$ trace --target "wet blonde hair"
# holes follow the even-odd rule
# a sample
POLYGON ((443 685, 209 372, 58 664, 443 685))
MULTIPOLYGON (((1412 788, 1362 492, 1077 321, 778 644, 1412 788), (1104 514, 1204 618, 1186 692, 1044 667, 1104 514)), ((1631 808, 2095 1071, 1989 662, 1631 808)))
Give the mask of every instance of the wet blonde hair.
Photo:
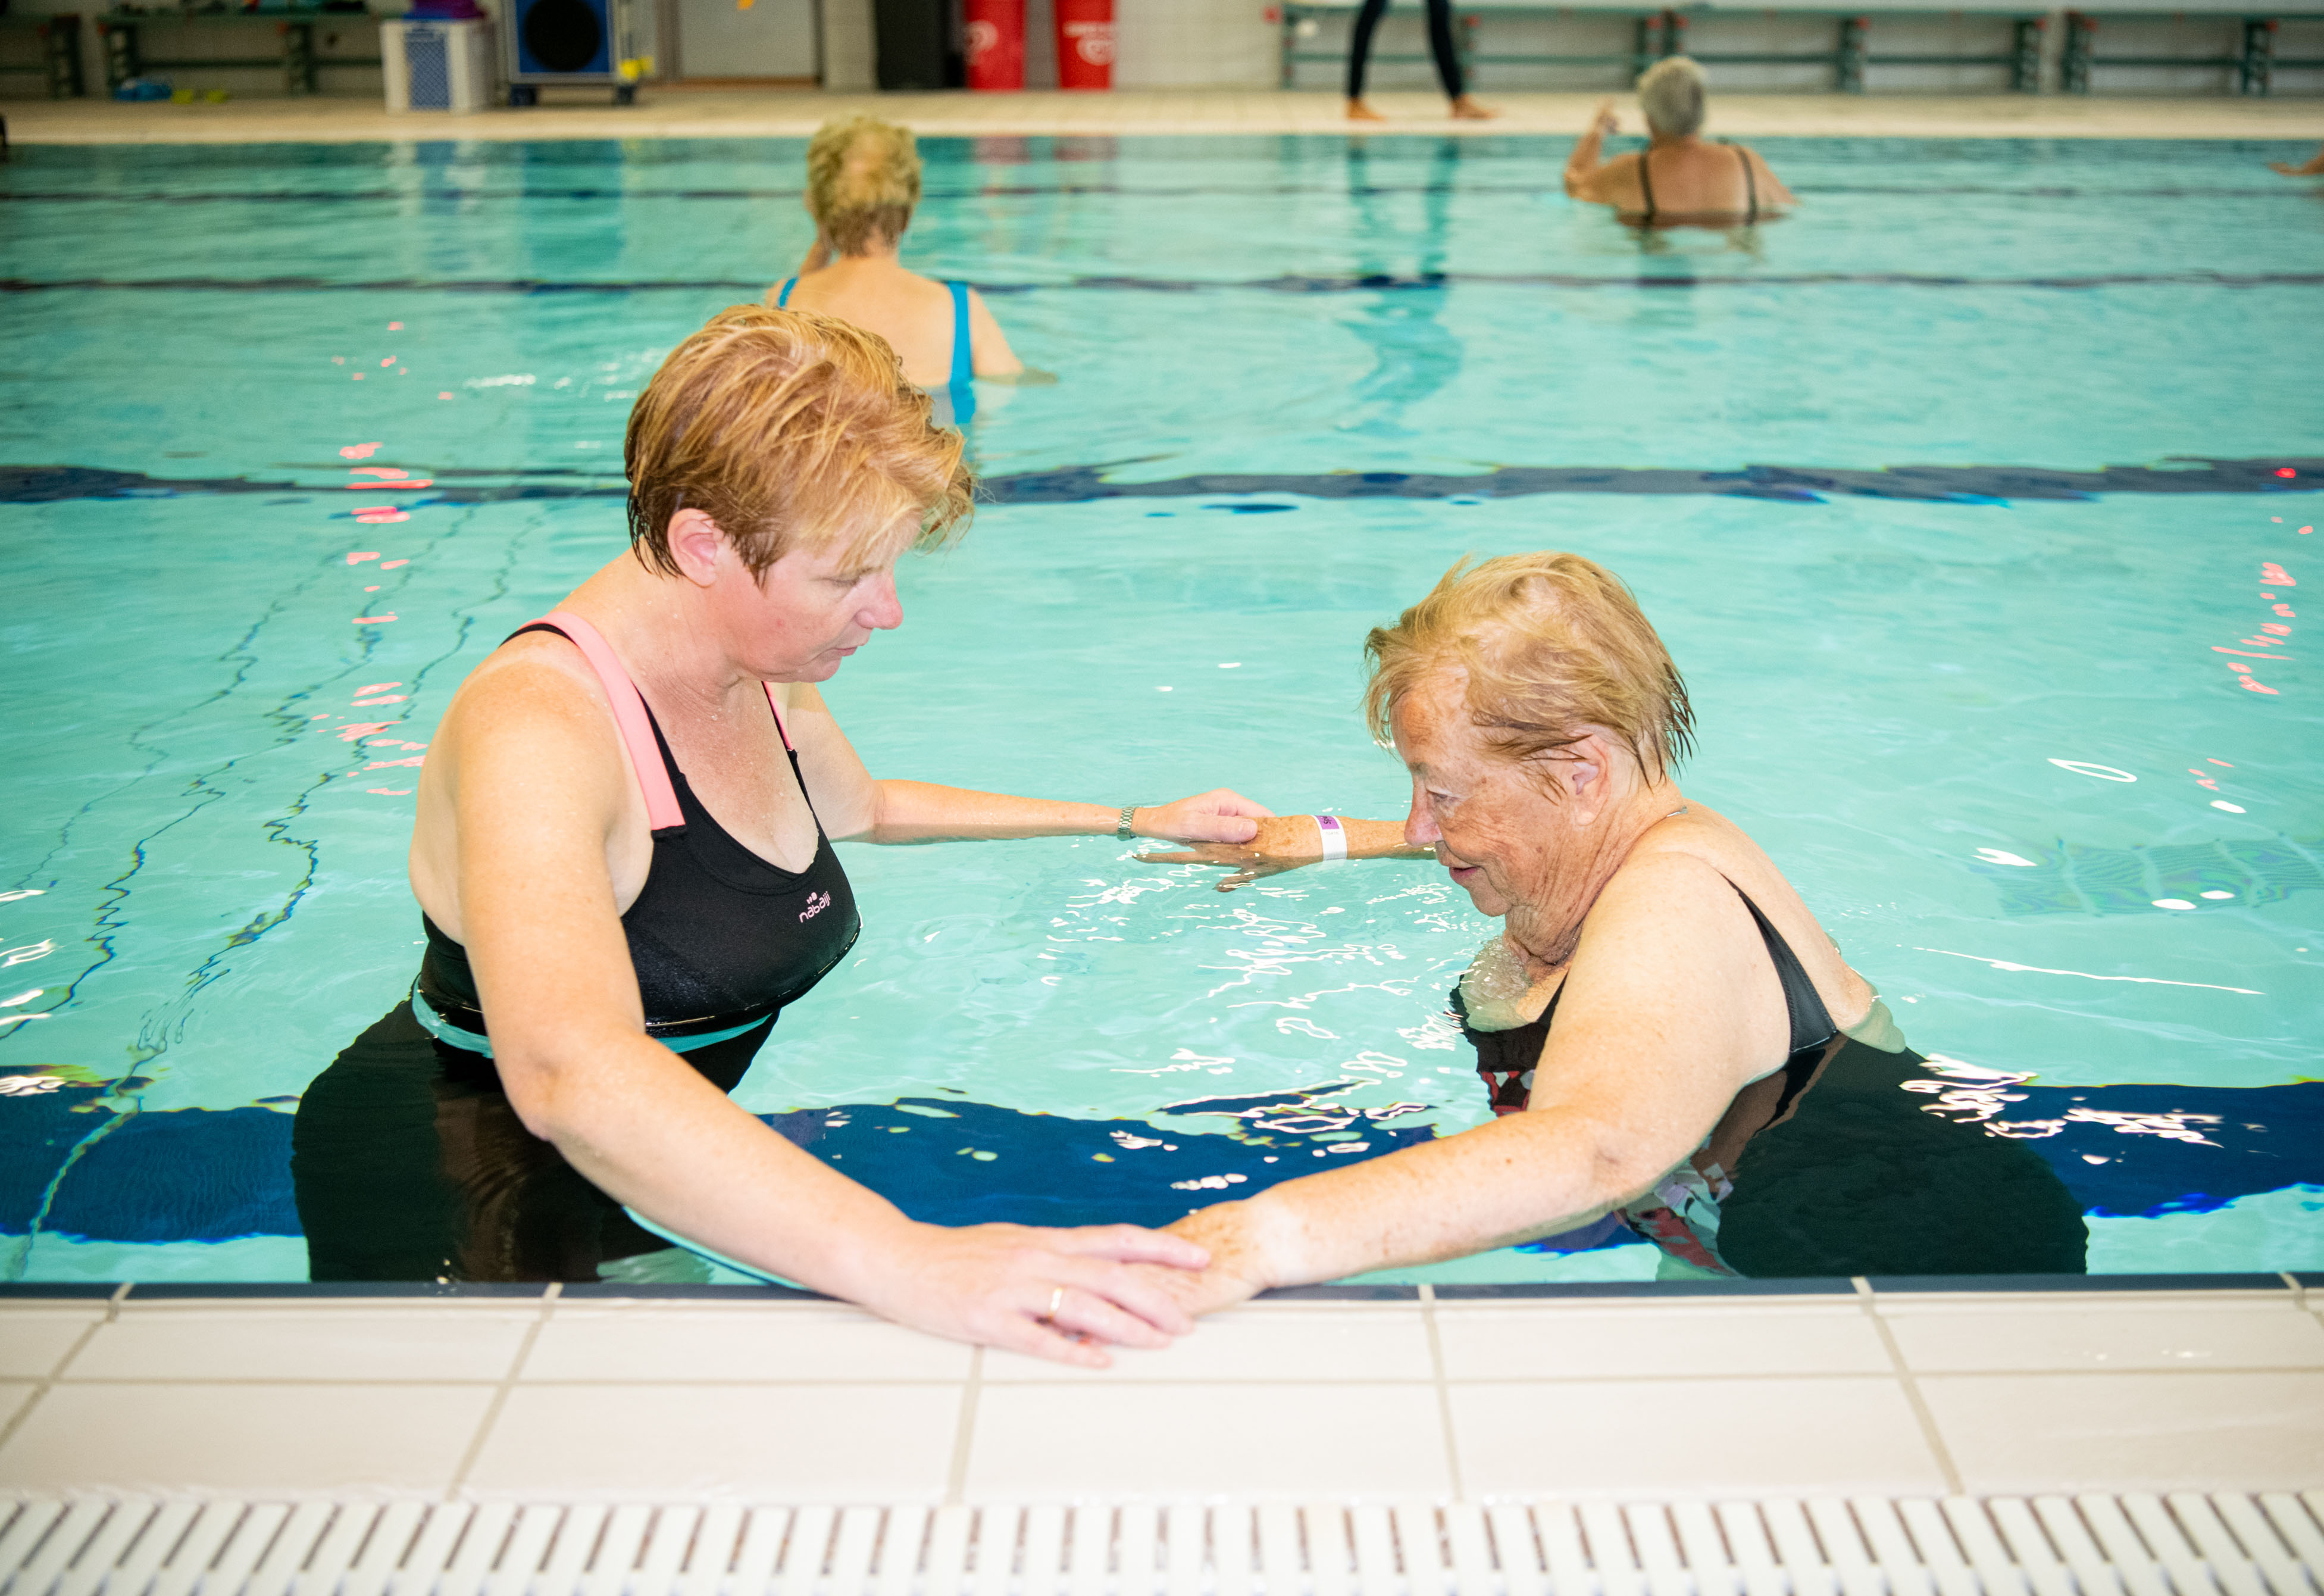
POLYGON ((966 528, 974 484, 960 432, 934 424, 930 396, 908 380, 887 342, 852 325, 807 312, 739 304, 719 313, 669 355, 632 409, 625 442, 632 549, 651 569, 678 574, 668 540, 669 521, 682 508, 698 509, 716 522, 756 576, 795 549, 840 548, 867 567, 893 559, 908 546, 932 547, 966 528))
POLYGON ((832 247, 843 255, 857 255, 901 239, 921 195, 921 165, 910 130, 872 116, 859 115, 826 123, 813 137, 807 154, 808 208, 832 247))
POLYGON ((1394 706, 1423 682, 1456 670, 1465 678, 1463 697, 1471 722, 1493 753, 1517 763, 1554 757, 1599 727, 1614 734, 1654 780, 1668 775, 1692 747, 1692 717, 1683 678, 1627 587, 1609 571, 1578 555, 1545 551, 1454 565, 1424 600, 1405 611, 1394 626, 1372 629, 1364 644, 1370 676, 1362 705, 1367 721, 1380 742, 1390 741, 1394 706))
POLYGON ((1658 61, 1637 79, 1635 90, 1642 113, 1653 132, 1670 137, 1689 137, 1699 131, 1705 118, 1707 78, 1701 66, 1689 57, 1676 55, 1658 61))

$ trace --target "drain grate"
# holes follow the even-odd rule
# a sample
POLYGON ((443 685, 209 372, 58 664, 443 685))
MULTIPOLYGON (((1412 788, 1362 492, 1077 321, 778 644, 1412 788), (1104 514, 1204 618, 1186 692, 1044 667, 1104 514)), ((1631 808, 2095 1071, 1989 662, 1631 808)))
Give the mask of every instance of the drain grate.
POLYGON ((0 1596, 2324 1596, 2324 1490, 2297 1495, 2195 1494, 1925 1499, 1854 1499, 1379 1506, 1266 1504, 887 1507, 209 1500, 31 1497, 0 1500, 0 1596))

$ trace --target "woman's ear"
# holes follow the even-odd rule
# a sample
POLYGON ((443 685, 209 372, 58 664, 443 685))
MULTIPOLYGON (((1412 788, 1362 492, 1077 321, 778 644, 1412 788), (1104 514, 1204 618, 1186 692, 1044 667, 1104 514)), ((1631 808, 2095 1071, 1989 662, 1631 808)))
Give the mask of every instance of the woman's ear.
POLYGON ((1578 828, 1592 825, 1611 801, 1612 753, 1603 734, 1593 731, 1566 748, 1555 770, 1573 825, 1578 828))
POLYGON ((667 543, 680 576, 698 586, 706 587, 715 580, 725 540, 724 532, 706 512, 689 508, 675 512, 667 527, 667 543))

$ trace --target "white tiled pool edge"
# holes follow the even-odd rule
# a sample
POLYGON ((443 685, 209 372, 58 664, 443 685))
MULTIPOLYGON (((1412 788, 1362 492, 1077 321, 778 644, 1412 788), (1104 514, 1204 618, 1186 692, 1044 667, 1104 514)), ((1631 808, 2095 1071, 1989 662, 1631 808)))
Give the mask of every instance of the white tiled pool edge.
POLYGON ((822 1301, 740 1296, 6 1296, 0 1310, 0 1491, 468 1500, 976 1504, 1079 1501, 1370 1502, 2036 1495, 2092 1491, 2283 1491, 2324 1486, 2324 1297, 2289 1276, 2282 1286, 2058 1291, 1824 1290, 1754 1295, 1460 1296, 1423 1290, 1362 1300, 1268 1300, 1213 1319, 1167 1353, 1121 1353, 1110 1371, 1085 1372, 936 1341, 822 1301))

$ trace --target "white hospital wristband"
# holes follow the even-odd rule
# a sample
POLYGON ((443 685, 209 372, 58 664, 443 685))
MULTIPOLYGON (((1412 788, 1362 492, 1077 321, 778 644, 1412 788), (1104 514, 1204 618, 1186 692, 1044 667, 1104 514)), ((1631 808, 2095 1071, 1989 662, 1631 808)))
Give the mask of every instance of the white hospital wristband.
POLYGON ((1313 816, 1318 826, 1323 863, 1344 863, 1348 856, 1346 833, 1341 821, 1334 816, 1318 814, 1313 816))

